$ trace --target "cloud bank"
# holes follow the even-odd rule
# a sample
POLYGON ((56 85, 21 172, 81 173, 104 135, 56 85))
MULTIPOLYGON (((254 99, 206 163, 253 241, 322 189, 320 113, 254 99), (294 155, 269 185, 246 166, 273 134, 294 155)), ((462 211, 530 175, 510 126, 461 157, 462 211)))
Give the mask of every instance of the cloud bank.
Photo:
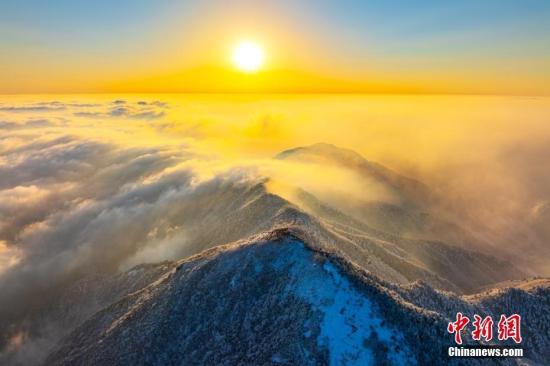
POLYGON ((198 230, 209 230, 208 225, 215 224, 221 201, 237 201, 242 192, 269 175, 280 182, 294 184, 323 198, 342 211, 349 209, 349 202, 364 200, 395 202, 395 195, 375 183, 362 181, 355 173, 340 167, 274 161, 270 158, 284 149, 324 141, 355 149, 371 160, 379 161, 429 184, 438 199, 438 208, 445 209, 471 229, 510 253, 525 252, 530 258, 539 257, 541 262, 532 264, 541 273, 548 269, 548 258, 538 255, 548 249, 550 234, 547 229, 550 195, 550 129, 543 123, 550 114, 549 103, 508 101, 519 104, 515 110, 500 101, 490 109, 466 110, 461 117, 477 118, 476 122, 458 124, 459 117, 453 116, 446 122, 442 107, 435 102, 433 110, 412 110, 393 108, 390 114, 385 103, 375 103, 366 110, 356 106, 362 100, 258 100, 243 99, 215 102, 183 96, 167 100, 136 98, 84 97, 40 102, 26 97, 0 102, 0 296, 0 348, 7 352, 21 351, 17 357, 39 357, 56 331, 51 324, 33 322, 27 314, 38 313, 69 282, 90 272, 113 273, 140 263, 174 259, 190 254, 198 230), (483 118, 502 108, 506 109, 506 117, 497 130, 483 118), (537 114, 521 115, 523 103, 535 103, 537 114), (196 221, 198 211, 211 213, 209 222, 196 221), (529 128, 522 128, 521 118, 529 128))

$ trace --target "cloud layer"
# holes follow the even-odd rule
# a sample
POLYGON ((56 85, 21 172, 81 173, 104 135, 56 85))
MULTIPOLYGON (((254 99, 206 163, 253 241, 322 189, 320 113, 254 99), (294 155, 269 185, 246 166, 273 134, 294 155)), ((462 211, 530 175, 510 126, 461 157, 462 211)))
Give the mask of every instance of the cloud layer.
MULTIPOLYGON (((504 249, 516 248, 535 257, 548 248, 550 234, 546 228, 550 195, 550 130, 538 122, 550 109, 544 106, 540 115, 530 117, 532 132, 526 132, 511 123, 501 124, 501 132, 479 139, 479 133, 492 130, 490 125, 467 123, 459 127, 450 121, 444 130, 438 117, 429 113, 430 122, 419 123, 414 131, 397 108, 394 113, 380 112, 369 122, 364 121, 366 110, 355 111, 345 102, 279 100, 254 102, 247 99, 217 103, 184 97, 168 100, 137 98, 80 97, 72 100, 36 101, 31 98, 11 99, 0 103, 0 289, 0 348, 9 349, 44 341, 47 326, 29 326, 27 315, 46 304, 64 284, 90 271, 113 272, 141 263, 173 259, 192 253, 189 247, 201 236, 196 233, 216 221, 221 202, 237 201, 243 191, 267 175, 286 183, 290 182, 323 197, 342 210, 348 209, 341 197, 346 196, 348 203, 360 199, 393 201, 394 197, 381 187, 358 180, 354 174, 339 167, 309 166, 270 160, 272 156, 283 149, 323 141, 354 148, 397 169, 402 169, 431 185, 443 208, 504 249), (203 222, 196 220, 198 211, 210 220, 203 222), (338 117, 350 120, 337 123, 338 117), (420 145, 429 140, 433 145, 420 145)), ((544 269, 547 259, 541 256, 540 268, 544 269)), ((386 111, 381 104, 371 108, 386 111)))

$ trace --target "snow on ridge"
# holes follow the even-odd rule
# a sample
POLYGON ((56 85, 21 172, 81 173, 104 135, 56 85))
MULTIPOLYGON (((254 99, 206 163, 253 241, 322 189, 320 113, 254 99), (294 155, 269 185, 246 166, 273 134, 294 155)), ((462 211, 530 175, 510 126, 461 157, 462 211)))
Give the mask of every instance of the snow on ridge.
MULTIPOLYGON (((416 365, 413 354, 406 344, 403 334, 387 324, 377 310, 377 306, 363 294, 356 289, 336 265, 328 261, 321 263, 313 258, 315 253, 305 248, 304 244, 296 239, 291 239, 293 243, 285 256, 279 256, 273 265, 276 269, 288 271, 291 275, 292 280, 285 290, 311 305, 313 309, 320 311, 322 315, 320 325, 321 329, 317 342, 320 347, 329 349, 329 365, 372 365, 377 364, 376 352, 383 352, 389 364, 402 365, 416 365)), ((310 332, 306 331, 307 338, 310 332)))

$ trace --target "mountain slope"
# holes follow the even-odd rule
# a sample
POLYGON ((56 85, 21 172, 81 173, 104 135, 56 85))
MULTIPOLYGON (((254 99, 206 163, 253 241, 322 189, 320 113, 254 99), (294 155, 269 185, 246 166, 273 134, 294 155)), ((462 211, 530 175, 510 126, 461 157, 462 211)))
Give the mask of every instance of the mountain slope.
MULTIPOLYGON (((462 293, 469 293, 479 288, 503 281, 524 278, 524 274, 509 263, 488 255, 470 251, 445 241, 405 237, 390 230, 386 231, 371 225, 371 219, 331 206, 310 192, 302 190, 294 199, 288 199, 269 190, 266 180, 236 180, 221 178, 197 185, 194 189, 182 188, 169 205, 148 205, 149 209, 157 211, 159 220, 144 223, 131 232, 121 234, 118 238, 122 243, 106 242, 105 250, 92 251, 79 266, 72 266, 62 276, 42 278, 39 271, 29 268, 24 277, 26 285, 18 287, 16 292, 5 291, 6 304, 22 304, 18 306, 0 306, 0 363, 7 359, 24 357, 24 364, 35 364, 56 342, 100 309, 154 281, 158 273, 166 271, 155 265, 144 265, 129 273, 123 270, 138 264, 185 258, 223 244, 282 228, 289 228, 302 233, 302 237, 316 250, 334 253, 383 280, 400 284, 406 284, 420 280, 435 288, 462 293), (9 346, 22 336, 25 346, 17 348, 9 346), (32 302, 18 301, 32 297, 32 302), (36 352, 26 352, 31 347, 36 352), (37 288, 34 283, 44 284, 37 288)), ((417 185, 400 176, 387 180, 395 187, 400 187, 407 192, 416 192, 416 188, 404 188, 408 184, 417 185)), ((339 159, 349 158, 359 166, 364 166, 363 158, 352 152, 340 153, 339 159)), ((155 196, 163 191, 147 188, 147 201, 155 202, 155 196)), ((121 205, 136 199, 132 193, 119 198, 121 205)), ((424 193, 418 194, 407 193, 408 197, 424 197, 424 193)), ((182 178, 174 177, 170 181, 173 186, 182 178)), ((378 175, 383 177, 396 173, 386 172, 378 175)), ((410 205, 402 212, 414 212, 410 205)), ((400 223, 394 216, 387 216, 388 221, 396 220, 400 223)), ((419 192, 425 192, 425 186, 420 185, 419 192)), ((331 147, 328 151, 332 153, 338 148, 331 147)))
MULTIPOLYGON (((375 300, 375 294, 382 296, 382 292, 373 286, 369 295, 342 272, 338 265, 329 261, 324 253, 310 250, 302 240, 282 230, 268 235, 259 241, 217 248, 176 264, 154 283, 99 312, 71 335, 64 344, 47 359, 47 365, 90 364, 336 364, 345 361, 354 364, 388 363, 393 364, 416 364, 415 356, 405 341, 405 335, 385 320, 380 298, 375 300)), ((406 317, 418 316, 413 312, 406 317)))
MULTIPOLYGON (((508 262, 489 255, 469 250, 437 240, 403 238, 397 235, 375 229, 356 219, 325 204, 309 193, 303 191, 298 194, 302 199, 300 208, 313 217, 327 234, 328 238, 315 238, 318 242, 329 241, 326 245, 339 248, 352 260, 363 267, 368 264, 369 270, 380 277, 394 282, 405 283, 421 279, 426 281, 435 287, 460 292, 469 292, 480 286, 502 281, 504 279, 517 279, 526 277, 523 273, 508 262), (354 243, 352 249, 348 243, 354 243)), ((308 232, 312 232, 313 225, 302 228, 308 232)))
POLYGON ((394 195, 398 196, 402 204, 410 206, 422 206, 428 204, 430 200, 430 193, 429 188, 420 182, 397 173, 377 163, 369 161, 353 150, 342 148, 326 143, 318 143, 310 146, 293 148, 282 152, 276 155, 275 159, 288 160, 293 160, 323 164, 328 165, 335 165, 356 171, 361 176, 366 179, 371 179, 385 186, 391 190, 394 195))
MULTIPOLYGON (((445 330, 451 313, 441 310, 447 304, 460 303, 466 309, 475 308, 479 302, 437 292, 422 286, 401 287, 382 281, 336 255, 311 246, 301 233, 284 228, 260 236, 252 240, 214 248, 198 255, 169 265, 157 280, 98 312, 64 340, 46 361, 46 365, 64 365, 131 364, 135 365, 204 364, 235 365, 239 364, 364 365, 377 364, 402 365, 454 363, 445 354, 445 347, 451 344, 445 330), (430 306, 422 302, 439 297, 441 306, 430 306), (430 293, 426 300, 421 296, 430 293)), ((531 308, 548 310, 548 295, 542 298, 516 303, 516 309, 525 313, 531 308)), ((534 333, 545 330, 543 323, 532 323, 528 316, 525 324, 534 333)), ((537 361, 547 356, 538 348, 533 348, 532 358, 537 361)), ((494 306, 494 311, 508 311, 497 300, 484 307, 494 306)), ((480 364, 480 360, 466 359, 459 364, 480 364)), ((546 337, 539 346, 549 346, 546 337)), ((508 304, 514 306, 514 298, 508 304)))
MULTIPOLYGON (((402 237, 444 241, 467 248, 488 253, 494 252, 493 245, 456 222, 454 213, 440 207, 440 198, 426 185, 416 180, 400 174, 380 164, 367 160, 355 151, 324 143, 318 143, 313 145, 286 150, 275 157, 287 161, 294 161, 316 165, 323 169, 336 168, 351 172, 363 183, 364 195, 349 197, 339 195, 340 202, 335 204, 346 207, 345 211, 349 215, 373 228, 402 237), (375 193, 379 191, 385 192, 385 194, 375 193)), ((296 204, 309 205, 308 197, 300 193, 296 197, 296 204)))
MULTIPOLYGON (((546 365, 550 359, 550 334, 548 326, 550 319, 550 279, 533 279, 523 281, 515 281, 514 284, 500 285, 471 295, 461 296, 451 293, 439 291, 432 288, 424 283, 420 282, 404 286, 395 286, 391 284, 389 286, 405 300, 417 306, 427 310, 436 312, 449 319, 453 319, 458 311, 466 314, 480 314, 489 315, 498 320, 501 314, 520 314, 522 318, 522 332, 523 340, 521 344, 525 351, 530 362, 526 364, 546 365)), ((512 347, 516 345, 510 340, 502 343, 512 347)))

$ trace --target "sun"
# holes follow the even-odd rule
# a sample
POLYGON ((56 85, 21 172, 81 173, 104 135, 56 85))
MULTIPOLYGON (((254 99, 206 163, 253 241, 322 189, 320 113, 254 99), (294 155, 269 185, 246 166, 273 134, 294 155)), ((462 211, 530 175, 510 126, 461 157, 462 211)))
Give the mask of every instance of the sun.
POLYGON ((249 73, 255 72, 259 70, 262 66, 264 62, 264 52, 262 47, 258 44, 254 42, 248 41, 243 41, 238 44, 235 48, 233 52, 233 61, 236 67, 242 71, 249 73))

